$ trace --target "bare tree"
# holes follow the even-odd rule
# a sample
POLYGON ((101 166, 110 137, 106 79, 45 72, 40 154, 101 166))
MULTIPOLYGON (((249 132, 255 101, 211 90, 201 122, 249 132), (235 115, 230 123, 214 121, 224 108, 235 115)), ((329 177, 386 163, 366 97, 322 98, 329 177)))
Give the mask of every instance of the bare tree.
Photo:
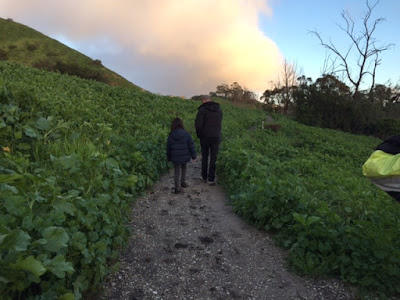
POLYGON ((375 31, 378 25, 386 20, 382 17, 372 20, 371 18, 373 11, 380 1, 378 0, 371 6, 368 0, 366 2, 367 9, 362 19, 362 29, 358 32, 355 28, 355 23, 348 12, 343 10, 341 14, 344 21, 344 25, 338 25, 345 33, 351 42, 346 51, 341 52, 332 41, 325 42, 317 31, 311 31, 319 40, 321 45, 333 53, 338 60, 339 64, 335 67, 336 59, 332 61, 332 65, 330 69, 334 73, 343 73, 353 86, 353 98, 356 98, 360 90, 360 86, 366 76, 371 75, 371 82, 370 91, 374 90, 376 71, 381 62, 380 54, 393 46, 393 44, 377 45, 374 36, 375 31), (350 60, 353 54, 356 58, 356 68, 352 69, 353 64, 350 60))
POLYGON ((243 91, 242 102, 249 104, 252 104, 257 103, 257 98, 258 98, 256 93, 252 91, 251 91, 245 87, 244 86, 243 91))
POLYGON ((282 64, 281 72, 278 76, 276 83, 270 82, 271 88, 266 90, 260 98, 269 108, 273 108, 274 110, 278 110, 286 114, 288 113, 290 104, 293 100, 293 94, 299 82, 298 79, 301 75, 297 63, 291 63, 286 58, 282 64))
POLYGON ((295 88, 298 84, 297 83, 297 79, 300 75, 299 74, 297 63, 291 63, 287 60, 285 59, 283 63, 283 67, 280 80, 281 81, 283 82, 282 88, 283 94, 283 110, 284 114, 287 114, 289 107, 289 105, 293 98, 293 92, 295 88))

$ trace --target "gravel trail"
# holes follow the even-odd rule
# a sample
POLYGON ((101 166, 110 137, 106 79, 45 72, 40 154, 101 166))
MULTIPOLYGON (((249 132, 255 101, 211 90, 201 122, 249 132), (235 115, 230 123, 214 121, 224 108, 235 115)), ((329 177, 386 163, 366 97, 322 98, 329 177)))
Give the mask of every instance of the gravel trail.
POLYGON ((329 300, 354 299, 351 289, 336 280, 312 279, 298 276, 285 269, 285 251, 277 247, 268 233, 256 229, 247 224, 234 213, 221 186, 210 186, 200 179, 200 170, 201 158, 187 165, 187 182, 189 186, 180 194, 173 194, 173 170, 163 176, 147 195, 138 199, 132 208, 132 220, 129 225, 134 231, 128 246, 121 256, 119 270, 105 279, 101 299, 274 299, 283 300, 302 299, 329 300))

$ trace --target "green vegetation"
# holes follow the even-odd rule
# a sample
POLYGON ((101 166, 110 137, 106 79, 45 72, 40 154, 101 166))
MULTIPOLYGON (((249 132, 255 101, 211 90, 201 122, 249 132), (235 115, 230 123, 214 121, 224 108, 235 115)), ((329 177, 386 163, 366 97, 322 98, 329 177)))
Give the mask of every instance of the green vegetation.
MULTIPOLYGON (((177 116, 183 119, 186 129, 194 135, 194 119, 200 102, 158 96, 130 89, 111 87, 101 83, 0 62, 0 204, 0 292, 6 299, 35 297, 40 295, 44 299, 64 299, 81 298, 83 293, 96 284, 110 271, 110 266, 124 245, 129 233, 126 224, 130 215, 129 205, 169 168, 165 153, 166 141, 172 119, 177 116)), ((222 102, 228 120, 240 120, 234 127, 231 122, 224 130, 227 139, 262 121, 264 115, 260 110, 249 115, 222 102)))
POLYGON ((50 300, 61 295, 70 300, 73 294, 78 300, 82 293, 108 273, 110 261, 116 258, 128 235, 125 225, 129 216, 129 205, 136 195, 141 193, 169 167, 165 159, 165 143, 170 121, 176 114, 186 119, 194 114, 194 104, 184 106, 182 102, 172 99, 168 102, 151 94, 123 88, 115 88, 99 83, 9 64, 1 63, 0 68, 0 137, 2 150, 0 156, 0 271, 0 291, 8 299, 38 295, 50 300))
POLYGON ((232 204, 239 215, 255 226, 275 233, 276 240, 282 246, 289 250, 289 264, 293 269, 301 274, 320 276, 336 276, 347 282, 360 286, 362 291, 377 292, 381 295, 400 292, 400 205, 385 193, 372 185, 361 173, 361 167, 379 141, 378 139, 348 134, 338 131, 310 127, 299 124, 282 117, 275 116, 283 128, 277 132, 258 129, 250 131, 242 138, 232 139, 225 142, 217 170, 229 195, 232 204))
POLYGON ((101 65, 101 61, 96 59, 92 59, 66 46, 61 43, 42 34, 28 27, 10 20, 0 19, 0 61, 7 61, 50 71, 59 72, 65 74, 74 75, 86 79, 91 79, 103 82, 113 86, 118 86, 136 89, 141 89, 124 78, 101 65))
MULTIPOLYGON (((62 295, 66 298, 80 298, 83 292, 100 281, 110 270, 110 263, 117 257, 129 234, 125 225, 129 217, 129 206, 135 197, 145 191, 169 166, 165 159, 165 143, 171 120, 176 116, 182 117, 187 129, 194 135, 193 122, 199 102, 157 96, 127 89, 112 87, 99 83, 0 62, 1 90, 0 97, 1 109, 0 200, 3 204, 0 208, 0 289, 8 298, 41 295, 50 299, 62 295)), ((302 274, 339 276, 344 280, 357 284, 373 291, 398 292, 400 256, 399 250, 400 206, 387 195, 373 186, 361 175, 361 166, 378 143, 377 139, 304 126, 279 116, 274 116, 282 127, 276 132, 260 129, 265 116, 260 110, 240 108, 221 102, 224 112, 223 142, 217 171, 237 212, 255 226, 276 232, 277 241, 289 250, 290 265, 302 274)))

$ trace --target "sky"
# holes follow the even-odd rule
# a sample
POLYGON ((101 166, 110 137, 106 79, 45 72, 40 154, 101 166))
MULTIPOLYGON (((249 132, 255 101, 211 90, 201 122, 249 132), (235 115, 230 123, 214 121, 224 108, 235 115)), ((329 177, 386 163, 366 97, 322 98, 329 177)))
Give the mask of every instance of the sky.
MULTIPOLYGON (((0 0, 0 17, 12 19, 51 37, 92 58, 101 60, 103 65, 135 84, 153 93, 190 97, 216 90, 217 85, 238 82, 243 88, 260 94, 274 84, 282 73, 282 64, 284 60, 296 65, 299 73, 315 80, 322 74, 328 53, 311 32, 316 30, 326 42, 332 41, 340 51, 346 52, 351 42, 339 25, 345 25, 340 12, 347 11, 356 24, 356 30, 360 30, 366 10, 366 0, 149 0, 0 0)), ((399 0, 381 0, 373 11, 372 20, 382 17, 386 20, 379 24, 373 36, 378 46, 393 44, 390 49, 380 54, 381 62, 377 70, 376 82, 383 84, 400 84, 400 33, 399 0)), ((369 0, 369 4, 374 4, 376 0, 369 0)), ((354 66, 356 61, 348 59, 354 66)))

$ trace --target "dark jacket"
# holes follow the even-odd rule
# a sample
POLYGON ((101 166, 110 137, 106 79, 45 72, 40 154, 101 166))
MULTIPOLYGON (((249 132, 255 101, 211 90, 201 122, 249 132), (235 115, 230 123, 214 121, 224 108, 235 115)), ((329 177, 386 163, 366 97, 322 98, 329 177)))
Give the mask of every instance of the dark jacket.
POLYGON ((195 125, 197 137, 201 139, 206 138, 211 138, 221 137, 221 131, 223 114, 220 106, 218 103, 211 101, 203 103, 198 109, 198 112, 195 121, 195 125))
POLYGON ((183 129, 178 128, 170 133, 167 142, 167 157, 168 161, 170 161, 174 164, 184 164, 190 161, 190 158, 196 159, 196 152, 193 140, 190 134, 183 129))

